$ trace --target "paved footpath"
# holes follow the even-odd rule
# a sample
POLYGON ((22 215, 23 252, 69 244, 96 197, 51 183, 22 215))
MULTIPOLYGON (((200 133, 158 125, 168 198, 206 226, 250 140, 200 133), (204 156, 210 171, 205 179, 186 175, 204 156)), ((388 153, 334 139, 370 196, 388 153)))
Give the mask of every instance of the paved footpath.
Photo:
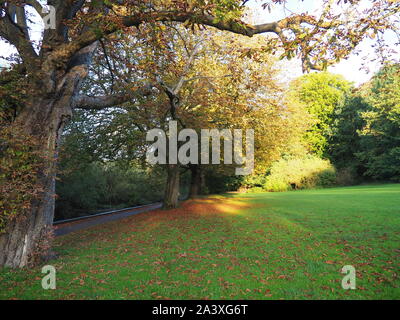
POLYGON ((55 225, 55 228, 54 232, 56 236, 60 236, 83 229, 108 222, 117 220, 137 214, 150 211, 161 208, 162 204, 160 203, 155 203, 147 206, 143 206, 139 208, 135 208, 131 209, 123 210, 117 212, 104 215, 101 216, 89 217, 82 220, 75 221, 62 223, 55 225))

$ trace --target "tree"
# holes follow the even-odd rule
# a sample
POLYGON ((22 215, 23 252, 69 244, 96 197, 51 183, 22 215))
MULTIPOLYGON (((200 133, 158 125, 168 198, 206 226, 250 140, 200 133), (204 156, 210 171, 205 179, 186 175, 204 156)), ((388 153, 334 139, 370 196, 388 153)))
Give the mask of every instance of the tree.
MULTIPOLYGON (((0 266, 25 267, 37 243, 52 223, 54 211, 55 162, 54 158, 63 128, 75 108, 83 107, 102 108, 123 103, 148 91, 149 87, 145 86, 114 95, 90 97, 80 95, 81 84, 87 75, 94 53, 102 38, 145 25, 157 25, 167 21, 181 22, 193 27, 205 25, 247 36, 263 33, 275 34, 279 38, 272 38, 265 50, 274 51, 280 48, 284 51, 283 55, 290 58, 297 54, 302 57, 304 70, 312 68, 322 69, 328 64, 346 56, 366 35, 388 28, 396 28, 392 18, 399 12, 399 2, 374 1, 374 5, 351 21, 333 14, 332 1, 321 1, 322 12, 320 17, 314 17, 306 14, 294 15, 275 22, 252 26, 240 21, 246 1, 232 0, 195 1, 159 0, 149 1, 99 0, 92 1, 78 0, 7 0, 0 1, 0 36, 14 46, 18 52, 18 61, 11 70, 1 74, 0 84, 3 88, 17 77, 18 81, 27 85, 19 92, 23 95, 16 108, 11 126, 34 140, 43 163, 35 175, 39 191, 28 207, 18 212, 26 218, 9 221, 0 238, 0 266), (35 10, 37 15, 44 17, 43 7, 46 3, 55 9, 55 20, 51 28, 46 29, 40 42, 34 45, 29 32, 30 20, 27 16, 27 7, 35 10)), ((360 1, 347 1, 355 5, 360 1)), ((13 108, 7 104, 4 108, 13 108)), ((283 3, 277 0, 273 3, 283 3)))
MULTIPOLYGON (((106 57, 99 55, 100 59, 94 63, 105 68, 109 65, 126 65, 122 73, 117 71, 110 74, 97 72, 97 66, 93 72, 97 74, 91 77, 89 86, 91 91, 107 91, 108 87, 104 88, 103 82, 115 84, 114 89, 118 88, 118 83, 139 81, 138 74, 145 79, 153 79, 158 89, 146 98, 125 104, 122 108, 114 108, 114 124, 108 134, 113 138, 108 140, 112 150, 126 153, 125 146, 132 146, 134 142, 145 146, 143 137, 125 132, 140 132, 157 127, 168 131, 168 120, 176 120, 180 130, 186 128, 195 129, 200 136, 200 129, 247 128, 256 130, 256 156, 258 165, 268 162, 279 153, 278 149, 284 145, 293 130, 298 127, 297 115, 293 115, 293 108, 282 104, 283 89, 276 79, 279 71, 277 60, 265 51, 248 54, 249 50, 264 46, 266 39, 257 36, 251 41, 235 36, 213 31, 195 33, 176 25, 167 24, 170 28, 150 35, 144 27, 140 32, 140 43, 135 38, 135 46, 132 46, 132 38, 120 39, 118 53, 106 57), (164 44, 154 49, 156 42, 164 44), (114 144, 114 137, 119 141, 114 144), (145 53, 140 59, 140 53, 145 53)), ((183 170, 191 170, 192 179, 189 197, 195 197, 204 187, 204 170, 208 167, 198 163, 166 165, 168 173, 164 205, 167 209, 178 205, 179 183, 179 176, 183 170)), ((133 156, 144 156, 137 154, 133 156)))
POLYGON ((342 109, 346 96, 349 92, 351 85, 342 76, 324 72, 320 73, 312 73, 302 76, 292 82, 289 96, 297 102, 303 104, 304 107, 311 116, 311 125, 304 137, 305 143, 309 148, 311 152, 321 157, 329 157, 329 143, 333 133, 333 129, 336 113, 342 109))
POLYGON ((355 152, 356 158, 367 168, 363 175, 375 179, 400 181, 400 76, 400 65, 396 64, 392 65, 390 64, 383 67, 373 78, 363 93, 364 100, 369 104, 369 108, 360 114, 365 123, 360 133, 360 147, 358 152, 355 152))
POLYGON ((365 171, 365 167, 361 161, 357 158, 355 154, 360 151, 361 145, 361 139, 359 132, 365 127, 365 121, 362 116, 363 112, 369 110, 370 106, 356 89, 355 92, 348 93, 348 94, 342 107, 337 112, 334 117, 334 121, 332 135, 329 141, 328 149, 329 157, 340 171, 341 172, 347 172, 349 182, 352 182, 354 178, 362 176, 365 171))
POLYGON ((399 113, 400 93, 399 72, 400 68, 398 64, 387 64, 367 83, 349 93, 343 106, 335 116, 334 133, 330 142, 329 149, 330 156, 338 168, 346 170, 354 178, 366 178, 378 180, 399 180, 399 134, 400 122, 399 113))

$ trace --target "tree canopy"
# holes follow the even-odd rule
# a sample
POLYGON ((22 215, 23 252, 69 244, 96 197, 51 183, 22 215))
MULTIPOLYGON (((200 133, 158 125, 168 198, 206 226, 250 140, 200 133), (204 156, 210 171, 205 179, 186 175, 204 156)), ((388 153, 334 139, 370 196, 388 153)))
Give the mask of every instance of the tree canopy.
POLYGON ((335 115, 342 107, 351 88, 351 84, 341 76, 325 72, 319 73, 311 73, 300 77, 291 83, 291 88, 289 92, 290 99, 293 99, 295 102, 303 104, 305 109, 311 116, 311 125, 304 137, 305 143, 309 148, 311 152, 319 156, 328 156, 328 145, 333 133, 333 126, 335 119, 335 115))

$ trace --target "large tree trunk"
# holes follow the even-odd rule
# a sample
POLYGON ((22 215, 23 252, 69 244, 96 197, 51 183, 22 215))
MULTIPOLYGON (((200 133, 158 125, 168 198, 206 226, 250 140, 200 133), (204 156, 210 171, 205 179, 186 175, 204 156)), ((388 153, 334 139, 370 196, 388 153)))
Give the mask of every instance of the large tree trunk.
POLYGON ((178 206, 179 195, 180 177, 180 170, 179 165, 175 164, 171 164, 169 165, 168 166, 168 173, 165 192, 164 199, 163 207, 164 209, 168 209, 177 208, 178 206))
POLYGON ((204 180, 204 173, 200 165, 190 165, 191 177, 190 187, 189 194, 189 198, 195 198, 202 194, 203 194, 204 180))
MULTIPOLYGON (((36 181, 39 192, 30 203, 29 208, 20 212, 6 224, 5 232, 0 237, 0 266, 15 267, 24 267, 30 262, 32 257, 40 255, 46 255, 46 248, 40 247, 47 234, 51 230, 54 216, 55 198, 55 181, 57 149, 59 144, 62 131, 67 120, 71 117, 75 96, 79 94, 82 81, 87 75, 87 65, 75 61, 76 65, 70 65, 69 70, 58 70, 42 71, 43 76, 49 79, 33 83, 29 91, 34 94, 26 100, 26 105, 12 125, 33 138, 36 143, 37 152, 42 160, 42 165, 36 173, 36 181)), ((87 57, 92 52, 93 48, 85 49, 87 57)), ((81 59, 86 55, 82 54, 81 59)))
POLYGON ((15 267, 23 267, 41 254, 46 255, 46 252, 34 252, 40 249, 40 241, 45 240, 47 236, 52 229, 52 224, 54 215, 55 199, 55 183, 56 153, 59 140, 66 119, 70 117, 71 113, 71 95, 45 99, 32 97, 31 102, 19 116, 14 124, 18 128, 35 140, 34 148, 40 159, 40 164, 37 171, 35 185, 39 193, 31 200, 29 208, 20 212, 8 222, 4 233, 0 237, 0 266, 15 267))
POLYGON ((43 161, 43 166, 35 173, 37 185, 40 191, 32 200, 28 209, 19 211, 18 215, 7 223, 5 231, 0 237, 0 266, 15 267, 23 267, 29 264, 32 258, 40 256, 46 256, 48 247, 44 245, 48 232, 52 230, 55 202, 55 183, 57 151, 64 126, 66 122, 70 117, 83 81, 88 74, 88 67, 91 63, 93 53, 97 47, 96 42, 82 49, 68 61, 63 61, 63 51, 59 57, 54 56, 51 60, 43 59, 43 64, 37 74, 33 75, 29 82, 31 86, 25 91, 32 94, 26 98, 26 105, 16 119, 13 125, 34 139, 38 145, 37 150, 43 161))
POLYGON ((45 256, 47 252, 43 252, 40 241, 44 241, 51 231, 52 227, 49 222, 54 202, 45 200, 43 196, 38 202, 36 206, 28 211, 26 216, 17 220, 13 220, 8 223, 5 234, 0 237, 0 265, 13 268, 26 266, 30 262, 35 262, 37 258, 45 256))

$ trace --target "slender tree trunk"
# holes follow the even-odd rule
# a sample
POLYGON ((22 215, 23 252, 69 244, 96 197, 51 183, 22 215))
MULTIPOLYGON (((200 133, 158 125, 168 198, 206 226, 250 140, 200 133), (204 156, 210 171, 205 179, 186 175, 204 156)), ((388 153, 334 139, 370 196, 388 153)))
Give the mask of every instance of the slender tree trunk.
POLYGON ((203 171, 200 165, 190 165, 191 176, 191 180, 189 194, 189 198, 195 198, 203 193, 204 180, 204 176, 203 171))
POLYGON ((163 207, 164 209, 168 209, 177 208, 178 206, 179 193, 180 179, 180 170, 179 165, 175 164, 169 164, 168 167, 168 173, 165 192, 164 199, 163 207))

